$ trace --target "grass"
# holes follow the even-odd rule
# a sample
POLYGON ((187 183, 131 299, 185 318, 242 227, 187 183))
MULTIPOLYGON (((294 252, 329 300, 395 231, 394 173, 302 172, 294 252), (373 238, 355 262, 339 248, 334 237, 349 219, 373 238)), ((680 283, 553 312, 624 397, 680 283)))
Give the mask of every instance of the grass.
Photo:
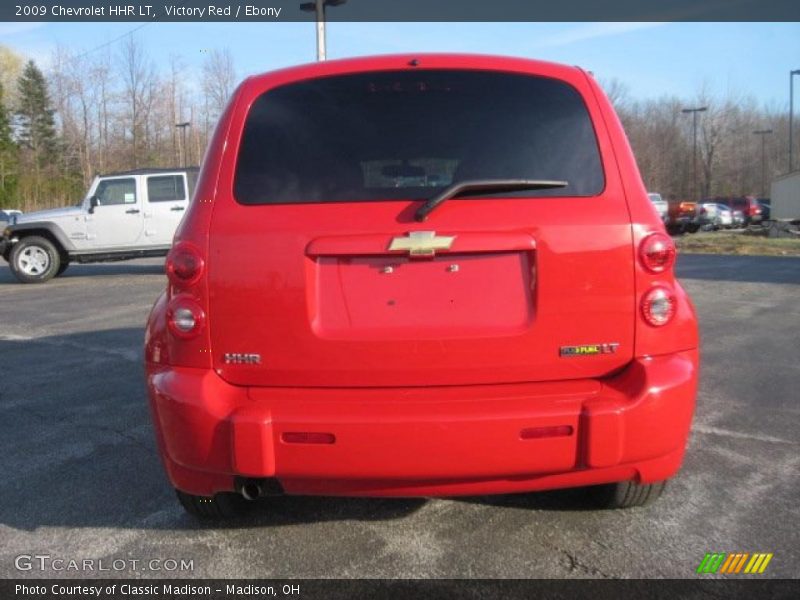
POLYGON ((800 239, 770 238, 760 236, 744 235, 740 233, 722 232, 710 232, 706 233, 687 234, 674 238, 679 253, 708 254, 756 255, 773 256, 800 256, 800 239))

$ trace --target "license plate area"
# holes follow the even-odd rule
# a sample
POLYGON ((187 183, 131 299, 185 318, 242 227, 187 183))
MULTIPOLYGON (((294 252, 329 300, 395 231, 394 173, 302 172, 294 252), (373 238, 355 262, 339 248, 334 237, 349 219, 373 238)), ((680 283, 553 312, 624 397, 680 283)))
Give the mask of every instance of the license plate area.
POLYGON ((418 259, 391 255, 369 256, 317 256, 315 262, 315 287, 312 326, 318 337, 338 339, 420 339, 518 335, 530 327, 534 313, 534 251, 509 251, 485 253, 449 253, 432 258, 418 259))

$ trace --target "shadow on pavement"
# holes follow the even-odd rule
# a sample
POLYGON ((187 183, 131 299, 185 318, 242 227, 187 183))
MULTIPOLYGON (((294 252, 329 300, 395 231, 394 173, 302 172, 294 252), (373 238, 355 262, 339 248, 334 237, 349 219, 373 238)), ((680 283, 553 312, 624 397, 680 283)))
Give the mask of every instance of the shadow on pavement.
MULTIPOLYGON (((201 524, 183 513, 163 472, 157 452, 146 401, 141 353, 142 331, 136 327, 21 340, 0 340, 0 363, 2 370, 0 401, 5 416, 0 422, 0 497, 0 523, 16 529, 29 530, 47 526, 76 527, 111 527, 137 529, 194 529, 220 526, 201 524), (36 364, 38 376, 31 378, 30 366, 36 364)), ((335 520, 386 520, 400 518, 418 510, 426 501, 421 499, 358 499, 306 497, 279 497, 260 500, 247 517, 230 522, 226 527, 284 525, 335 520)))

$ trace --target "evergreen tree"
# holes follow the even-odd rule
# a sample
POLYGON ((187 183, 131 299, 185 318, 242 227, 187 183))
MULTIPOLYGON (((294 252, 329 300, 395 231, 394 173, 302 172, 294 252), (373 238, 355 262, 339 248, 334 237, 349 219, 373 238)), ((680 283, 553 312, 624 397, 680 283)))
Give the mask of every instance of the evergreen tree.
POLYGON ((10 120, 9 115, 4 103, 4 93, 2 82, 0 82, 0 208, 12 206, 12 199, 16 185, 15 170, 17 159, 17 147, 13 140, 10 120))
POLYGON ((39 168, 52 163, 55 158, 57 142, 54 114, 49 95, 45 78, 41 71, 31 59, 26 65, 18 81, 19 94, 18 107, 16 114, 19 129, 18 138, 21 146, 30 150, 35 166, 39 168))

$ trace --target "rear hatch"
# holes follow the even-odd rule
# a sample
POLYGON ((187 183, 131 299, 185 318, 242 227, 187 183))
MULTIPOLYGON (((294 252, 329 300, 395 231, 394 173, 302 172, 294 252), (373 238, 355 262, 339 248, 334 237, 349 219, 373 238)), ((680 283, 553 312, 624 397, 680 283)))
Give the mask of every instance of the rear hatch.
POLYGON ((230 383, 265 386, 405 386, 483 384, 597 377, 619 368, 632 358, 634 305, 631 228, 624 198, 605 173, 587 104, 573 87, 554 79, 487 71, 432 70, 407 72, 369 72, 308 80, 273 88, 254 101, 244 124, 232 190, 220 189, 212 219, 209 254, 210 328, 215 369, 230 383), (447 200, 421 224, 413 216, 423 201, 458 181, 502 178, 563 180, 566 188, 468 195, 447 200), (224 354, 259 355, 245 364, 231 364, 224 354))

